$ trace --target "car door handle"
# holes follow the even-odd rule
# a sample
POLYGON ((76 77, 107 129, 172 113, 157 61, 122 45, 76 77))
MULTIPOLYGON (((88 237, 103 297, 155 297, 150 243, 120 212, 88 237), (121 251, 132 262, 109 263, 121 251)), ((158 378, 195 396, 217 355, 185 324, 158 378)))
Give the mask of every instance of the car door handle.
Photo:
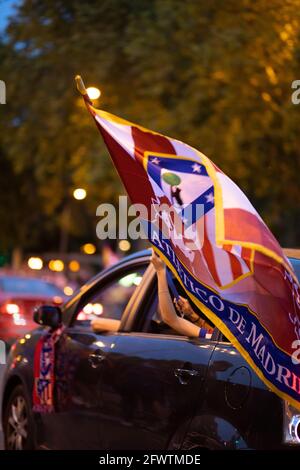
POLYGON ((184 385, 188 384, 191 378, 199 376, 199 371, 192 369, 191 369, 178 368, 174 370, 174 374, 176 378, 177 377, 180 383, 180 384, 184 385))
POLYGON ((89 355, 88 360, 92 368, 97 368, 105 359, 105 355, 101 352, 103 351, 95 351, 89 355))

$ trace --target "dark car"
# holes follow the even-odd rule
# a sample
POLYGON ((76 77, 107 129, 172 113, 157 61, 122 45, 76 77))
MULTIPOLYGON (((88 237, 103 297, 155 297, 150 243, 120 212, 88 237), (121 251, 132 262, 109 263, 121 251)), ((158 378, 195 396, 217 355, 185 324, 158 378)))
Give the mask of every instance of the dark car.
POLYGON ((66 298, 65 293, 55 285, 42 279, 26 277, 2 275, 0 278, 0 329, 1 339, 9 345, 17 339, 32 329, 37 327, 33 320, 33 311, 36 306, 44 304, 48 304, 61 305, 66 298))
MULTIPOLYGON (((132 255, 97 276, 84 286, 61 309, 63 322, 66 327, 56 346, 55 375, 55 412, 41 414, 32 411, 33 363, 35 344, 47 326, 38 328, 14 345, 9 355, 4 380, 2 410, 5 447, 23 449, 39 448, 60 449, 247 449, 276 449, 300 446, 300 415, 267 388, 225 337, 215 328, 211 338, 191 338, 180 336, 160 321, 157 312, 157 287, 154 269, 149 264, 149 251, 132 255), (121 320, 120 331, 96 333, 91 330, 90 319, 96 315, 121 320)), ((291 260, 299 272, 300 260, 291 260)))

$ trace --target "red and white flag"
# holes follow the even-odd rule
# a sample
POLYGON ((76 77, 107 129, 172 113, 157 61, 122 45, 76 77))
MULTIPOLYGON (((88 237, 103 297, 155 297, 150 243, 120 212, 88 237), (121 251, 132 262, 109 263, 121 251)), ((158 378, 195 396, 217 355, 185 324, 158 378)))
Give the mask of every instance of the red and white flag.
POLYGON ((299 283, 288 260, 279 244, 241 189, 208 158, 196 149, 177 140, 149 130, 103 111, 95 109, 86 99, 87 105, 107 146, 119 174, 133 203, 145 205, 148 214, 142 220, 150 241, 182 284, 187 294, 206 315, 232 342, 265 383, 278 394, 300 408, 300 366, 292 361, 294 341, 300 339, 300 306, 299 283), (161 204, 171 212, 159 210, 161 204))

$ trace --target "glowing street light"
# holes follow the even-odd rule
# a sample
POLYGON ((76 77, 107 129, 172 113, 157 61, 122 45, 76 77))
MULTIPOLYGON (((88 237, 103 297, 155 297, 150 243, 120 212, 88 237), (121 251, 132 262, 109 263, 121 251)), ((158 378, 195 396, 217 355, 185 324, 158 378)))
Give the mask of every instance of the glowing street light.
POLYGON ((85 243, 87 244, 84 244, 81 248, 84 253, 90 255, 94 254, 96 252, 96 248, 94 244, 90 243, 85 243))
POLYGON ((86 198, 87 194, 86 190, 82 188, 78 188, 73 191, 73 197, 77 200, 82 200, 86 198))
POLYGON ((120 250, 125 252, 130 250, 131 246, 131 243, 127 240, 121 240, 119 243, 119 248, 120 250))
POLYGON ((91 100, 95 100, 99 98, 101 96, 101 92, 98 88, 94 87, 88 87, 87 90, 86 89, 88 95, 91 100))
POLYGON ((57 272, 60 272, 64 270, 64 262, 62 260, 58 259, 52 259, 54 260, 50 260, 48 265, 50 270, 57 272))
POLYGON ((69 264, 69 267, 70 271, 74 272, 78 272, 80 269, 80 263, 76 260, 71 260, 69 264))
POLYGON ((43 267, 43 262, 41 258, 37 257, 30 257, 27 263, 29 268, 33 270, 41 270, 43 267))

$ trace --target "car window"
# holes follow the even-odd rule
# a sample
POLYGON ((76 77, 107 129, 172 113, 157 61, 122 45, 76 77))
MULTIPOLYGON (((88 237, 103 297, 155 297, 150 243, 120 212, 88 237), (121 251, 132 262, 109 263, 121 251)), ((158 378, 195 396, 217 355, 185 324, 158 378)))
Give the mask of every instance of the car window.
POLYGON ((129 301, 135 290, 140 283, 143 275, 146 269, 146 265, 141 267, 133 268, 130 270, 124 271, 108 283, 100 286, 93 289, 91 293, 87 293, 83 296, 83 300, 80 301, 75 313, 75 318, 72 326, 77 326, 90 328, 90 323, 92 319, 99 318, 103 318, 116 320, 120 320, 129 301))
MULTIPOLYGON (((157 286, 157 282, 155 279, 155 289, 152 302, 149 304, 148 309, 143 326, 143 331, 154 334, 175 335, 179 335, 179 333, 163 322, 161 316, 158 301, 157 286)), ((189 298, 189 301, 195 313, 199 314, 199 320, 203 319, 212 326, 214 325, 210 322, 207 318, 189 298)), ((187 298, 187 295, 179 283, 177 279, 172 276, 173 282, 177 290, 178 294, 186 298, 187 298)), ((172 299, 174 297, 171 289, 169 285, 169 291, 172 299)))

